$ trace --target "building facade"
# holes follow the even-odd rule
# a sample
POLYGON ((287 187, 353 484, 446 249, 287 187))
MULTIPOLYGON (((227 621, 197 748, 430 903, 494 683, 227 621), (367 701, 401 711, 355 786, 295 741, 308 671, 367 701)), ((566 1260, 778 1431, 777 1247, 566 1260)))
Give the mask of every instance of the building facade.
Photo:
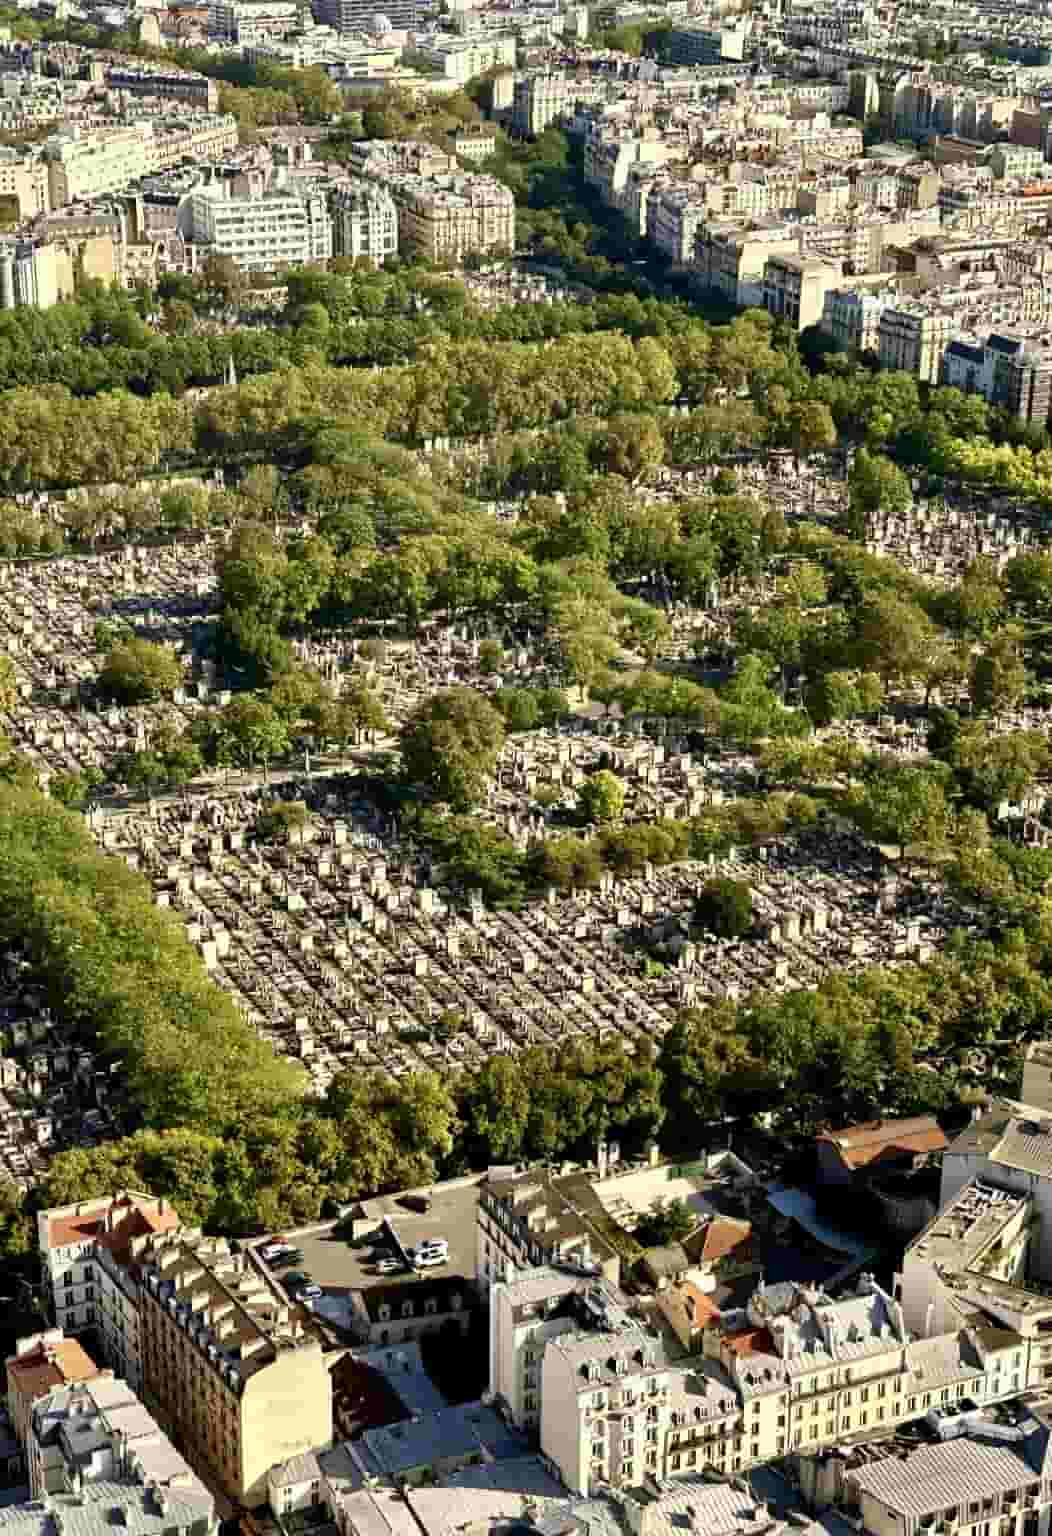
POLYGON ((199 255, 214 254, 230 257, 242 271, 279 271, 290 266, 326 260, 333 255, 333 223, 322 188, 269 191, 258 197, 226 197, 224 188, 210 188, 192 193, 187 202, 188 222, 185 233, 199 249, 199 255))
POLYGON ((205 1239, 193 1228, 175 1234, 137 1241, 134 1255, 141 1279, 141 1328, 145 1402, 163 1422, 200 1476, 220 1488, 236 1505, 259 1506, 267 1499, 267 1474, 273 1465, 332 1441, 332 1382, 319 1337, 306 1327, 305 1315, 239 1253, 232 1253, 224 1239, 205 1239))
POLYGON ((331 192, 329 202, 333 228, 333 254, 351 259, 368 259, 378 267, 398 251, 398 208, 393 198, 381 185, 363 180, 356 180, 338 185, 331 192))

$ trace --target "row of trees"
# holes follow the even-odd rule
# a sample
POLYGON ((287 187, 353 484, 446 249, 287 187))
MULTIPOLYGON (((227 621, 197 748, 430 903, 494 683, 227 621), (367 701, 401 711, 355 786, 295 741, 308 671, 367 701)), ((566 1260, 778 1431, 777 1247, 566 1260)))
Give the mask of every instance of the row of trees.
MULTIPOLYGON (((328 1201, 416 1183, 497 1161, 588 1156, 599 1135, 613 1135, 631 1151, 659 1132, 669 1148, 696 1151, 715 1119, 764 1111, 803 1137, 822 1124, 884 1113, 946 1112, 956 1099, 953 1072, 929 1070, 926 1060, 980 1040, 1039 1030, 1052 1000, 1043 965, 1047 937, 1016 930, 998 942, 960 938, 932 962, 828 977, 812 992, 760 996, 681 1015, 657 1050, 641 1041, 632 1054, 619 1042, 578 1042, 553 1050, 535 1047, 514 1056, 498 1055, 445 1081, 423 1071, 394 1081, 365 1073, 341 1073, 322 1102, 249 1118, 221 1136, 202 1128, 144 1130, 115 1143, 60 1154, 38 1196, 47 1203, 62 1203, 133 1183, 169 1195, 187 1217, 226 1231, 248 1232, 316 1218, 328 1201)), ((1014 890, 1034 889, 1049 873, 1029 866, 1008 873, 1014 890)), ((1027 922, 1038 923, 1045 899, 1031 894, 1027 922)), ((453 1034, 464 1022, 450 1017, 439 1024, 453 1034)))
POLYGON ((49 1002, 105 1057, 121 1061, 132 1104, 143 1121, 157 1128, 177 1126, 213 1129, 297 1100, 304 1084, 298 1067, 276 1057, 239 1013, 231 998, 212 982, 178 922, 155 906, 147 880, 98 850, 82 820, 31 788, 0 784, 0 928, 5 943, 19 947, 42 975, 49 1002))

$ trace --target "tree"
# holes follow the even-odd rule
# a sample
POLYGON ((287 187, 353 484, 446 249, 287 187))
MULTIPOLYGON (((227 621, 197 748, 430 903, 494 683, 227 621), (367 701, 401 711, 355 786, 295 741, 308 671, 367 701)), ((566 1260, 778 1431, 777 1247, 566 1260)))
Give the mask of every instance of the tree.
POLYGON ((438 800, 449 802, 455 810, 466 810, 483 796, 487 780, 493 775, 506 733, 502 716, 483 695, 465 686, 437 692, 418 705, 401 730, 402 763, 408 780, 428 788, 438 800))
POLYGON ((979 722, 972 722, 957 735, 950 763, 963 793, 968 803, 993 814, 1002 801, 1018 802, 1037 779, 1048 771, 1049 751, 1045 738, 1037 731, 1017 731, 994 735, 979 722))
POLYGON ((658 422, 653 415, 638 416, 620 414, 610 418, 598 441, 603 467, 609 472, 635 482, 650 469, 662 465, 665 453, 665 444, 658 422))
POLYGON ((219 766, 239 765, 250 767, 259 762, 267 763, 290 752, 291 744, 286 723, 266 699, 256 695, 246 694, 235 698, 221 710, 204 721, 205 753, 219 766))
POLYGON ((1012 629, 1004 629, 990 641, 983 652, 973 659, 969 682, 969 692, 973 708, 978 712, 999 715, 1016 706, 1025 696, 1027 684, 1027 673, 1021 652, 1019 633, 1012 629))
POLYGON ((866 837, 877 843, 897 845, 901 851, 909 844, 925 844, 938 847, 945 843, 950 825, 950 810, 944 787, 945 768, 938 774, 933 767, 919 767, 884 754, 870 761, 865 782, 851 789, 843 804, 866 837))
POLYGON ((856 654, 859 665, 886 680, 899 680, 906 683, 926 675, 938 642, 938 633, 922 609, 916 604, 889 592, 875 594, 858 612, 856 654))
POLYGON ((752 894, 748 884, 725 877, 717 877, 707 882, 696 897, 694 905, 695 920, 705 928, 723 937, 743 937, 751 931, 753 920, 752 894))
POLYGON ((442 1164, 451 1153, 458 1124, 456 1106, 449 1085, 431 1072, 413 1072, 396 1079, 386 1074, 344 1070, 331 1081, 324 1103, 325 1113, 335 1122, 341 1141, 340 1176, 359 1195, 433 1182, 442 1164))
POLYGON ((487 638, 480 643, 478 656, 479 670, 484 675, 491 675, 499 671, 504 658, 504 651, 499 641, 492 638, 487 638))
POLYGON ((814 724, 818 726, 826 726, 837 720, 851 718, 861 712, 861 699, 856 674, 846 671, 833 669, 808 682, 804 690, 804 703, 814 724))
POLYGON ((792 405, 789 414, 789 437, 797 460, 809 458, 816 453, 829 451, 836 446, 837 438, 836 426, 828 406, 822 401, 803 401, 792 405))
POLYGON ((0 713, 12 713, 17 706, 19 699, 18 676, 14 666, 9 657, 0 654, 0 713))
POLYGON ((978 557, 969 564, 958 587, 949 594, 949 613, 947 621, 961 631, 981 639, 986 637, 999 621, 1004 609, 1006 594, 995 563, 987 557, 978 557))
POLYGON ((272 802, 260 812, 255 825, 256 835, 265 840, 278 840, 291 841, 292 833, 301 833, 310 823, 310 814, 306 805, 302 800, 272 802))
POLYGON ((609 770, 602 769, 587 778, 578 791, 578 809, 586 821, 603 823, 618 820, 623 812, 626 794, 624 782, 609 770))
POLYGON ((877 513, 894 514, 904 512, 912 504, 912 492, 906 475, 892 461, 861 447, 855 455, 849 479, 849 534, 858 539, 864 539, 868 520, 877 513))
POLYGON ((764 1077, 736 1010, 726 1003, 702 1011, 688 1010, 678 1016, 662 1041, 658 1064, 664 1078, 664 1094, 669 1128, 677 1147, 693 1152, 702 1141, 707 1122, 739 1107, 764 1077))
POLYGON ((1003 574, 1004 585, 1009 599, 1023 614, 1036 615, 1047 611, 1052 602, 1052 551, 1038 550, 1017 555, 1007 562, 1003 574))
POLYGON ((650 1210, 639 1218, 633 1232, 634 1239, 645 1248, 667 1245, 681 1241, 692 1233, 698 1225, 698 1217, 682 1198, 663 1202, 659 1196, 651 1205, 650 1210))
POLYGON ((98 680, 99 689, 104 695, 124 703, 133 704, 156 699, 177 689, 183 681, 183 667, 176 655, 168 647, 132 637, 113 647, 105 658, 98 680))

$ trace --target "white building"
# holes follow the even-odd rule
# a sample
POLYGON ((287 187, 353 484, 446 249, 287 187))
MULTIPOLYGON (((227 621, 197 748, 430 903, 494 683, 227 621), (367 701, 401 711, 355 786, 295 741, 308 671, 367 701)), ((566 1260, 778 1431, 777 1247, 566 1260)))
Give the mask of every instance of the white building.
POLYGON ((585 1292, 596 1283, 571 1271, 542 1267, 494 1285, 490 1293, 490 1386, 516 1427, 535 1430, 541 1421, 541 1361, 549 1340, 576 1329, 585 1292))
POLYGON ((56 1324, 69 1335, 94 1326, 100 1332, 107 1360, 138 1391, 141 1381, 137 1314, 133 1284, 123 1270, 132 1239, 151 1233, 169 1231, 178 1226, 178 1216, 167 1202, 139 1192, 122 1192, 113 1198, 107 1197, 38 1213, 38 1242, 56 1324))
POLYGON ((57 209, 75 201, 92 199, 107 193, 119 191, 154 168, 153 124, 147 121, 120 127, 85 131, 76 126, 47 140, 43 148, 43 156, 48 166, 50 208, 57 209))
POLYGON ((301 11, 297 0, 210 0, 208 26, 210 36, 245 45, 254 43, 269 37, 281 37, 299 28, 301 11))
POLYGON ((514 35, 499 33, 469 38, 437 37, 430 41, 419 43, 414 51, 422 60, 441 73, 444 78, 459 85, 466 84, 470 79, 491 69, 514 68, 516 63, 516 40, 514 35))
POLYGON ((27 1446, 27 1458, 31 1494, 38 1499, 62 1492, 75 1492, 88 1483, 123 1481, 160 1488, 178 1488, 187 1496, 197 1496, 207 1508, 212 1505, 211 1496, 127 1383, 107 1375, 57 1388, 38 1400, 33 1409, 27 1446))
POLYGON ((352 259, 367 258, 379 267, 398 250, 398 210, 393 197, 380 185, 366 180, 351 180, 332 189, 329 202, 333 228, 333 254, 352 259))
POLYGON ((194 191, 186 203, 186 235, 196 245, 204 248, 198 255, 216 254, 230 257, 242 271, 276 271, 292 266, 329 259, 333 253, 333 223, 321 187, 271 190, 258 197, 227 197, 223 186, 194 191))

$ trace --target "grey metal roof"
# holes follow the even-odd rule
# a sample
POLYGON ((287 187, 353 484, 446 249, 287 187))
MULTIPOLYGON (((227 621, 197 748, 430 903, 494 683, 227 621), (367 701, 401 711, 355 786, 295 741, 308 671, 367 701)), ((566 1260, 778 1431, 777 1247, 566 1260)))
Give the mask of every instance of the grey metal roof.
POLYGON ((916 1518, 1006 1491, 1031 1485, 1039 1475, 1024 1456, 1015 1449, 964 1438, 919 1448, 906 1460, 891 1457, 854 1470, 850 1475, 860 1488, 900 1515, 916 1518))
POLYGON ((211 1518, 211 1501, 166 1490, 160 1500, 152 1490, 109 1482, 88 1483, 78 1494, 52 1494, 47 1499, 0 1509, 0 1530, 7 1536, 70 1536, 111 1536, 115 1525, 129 1536, 170 1536, 178 1527, 203 1536, 211 1518))

